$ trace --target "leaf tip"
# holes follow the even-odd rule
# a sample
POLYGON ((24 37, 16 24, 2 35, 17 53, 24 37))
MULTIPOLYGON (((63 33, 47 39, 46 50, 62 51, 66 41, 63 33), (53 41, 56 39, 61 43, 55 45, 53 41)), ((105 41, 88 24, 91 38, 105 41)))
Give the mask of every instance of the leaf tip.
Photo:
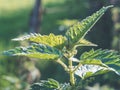
POLYGON ((91 46, 97 47, 99 45, 91 43, 91 46))
POLYGON ((114 5, 110 5, 105 8, 110 8, 114 7, 114 5))
POLYGON ((105 8, 106 10, 113 7, 114 7, 114 5, 110 5, 102 8, 105 8))

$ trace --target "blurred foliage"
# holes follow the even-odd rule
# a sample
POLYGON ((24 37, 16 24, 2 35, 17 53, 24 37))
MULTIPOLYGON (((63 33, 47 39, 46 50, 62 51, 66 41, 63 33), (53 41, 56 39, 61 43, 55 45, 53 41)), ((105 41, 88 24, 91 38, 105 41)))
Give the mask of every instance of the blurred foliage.
POLYGON ((120 37, 120 7, 115 7, 111 10, 112 14, 113 26, 113 31, 114 29, 113 34, 112 48, 119 51, 120 51, 120 39, 119 41, 120 37))
POLYGON ((87 90, 115 90, 107 85, 100 86, 98 83, 96 84, 92 87, 86 87, 87 90))
MULTIPOLYGON (((97 9, 100 7, 94 7, 96 6, 102 2, 103 3, 102 5, 110 4, 108 0, 42 0, 42 3, 44 11, 42 20, 42 24, 40 33, 43 34, 47 34, 51 32, 55 33, 56 34, 62 34, 66 31, 61 31, 61 26, 65 23, 61 21, 59 26, 58 21, 65 20, 71 20, 80 18, 80 20, 89 15, 97 9), (92 4, 93 8, 90 8, 92 4)), ((34 0, 0 0, 0 52, 4 50, 7 50, 15 46, 13 42, 12 45, 9 41, 13 38, 21 34, 25 33, 29 31, 29 18, 34 4, 34 0)), ((3 76, 8 76, 18 78, 20 79, 19 69, 19 65, 18 59, 20 58, 9 58, 1 56, 0 57, 0 79, 1 77, 0 84, 0 90, 19 90, 15 85, 7 80, 4 80, 3 76), (10 89, 11 84, 13 88, 14 86, 14 89, 10 89)), ((93 35, 92 32, 93 34, 92 30, 87 37, 87 39, 91 40, 92 42, 94 41, 101 48, 110 48, 110 42, 108 42, 108 39, 112 41, 111 38, 112 35, 107 38, 108 32, 112 33, 112 27, 111 20, 107 20, 105 19, 111 17, 106 14, 103 18, 93 29, 97 29, 93 35), (100 27, 105 27, 106 25, 108 28, 102 28, 100 27), (104 24, 103 21, 107 21, 104 24)), ((48 77, 55 78, 55 79, 60 81, 61 82, 68 82, 68 77, 67 75, 60 66, 55 63, 43 61, 43 60, 39 62, 38 61, 36 65, 44 75, 41 76, 41 79, 45 79, 48 77), (60 76, 64 76, 64 78, 60 78, 60 76), (56 67, 58 68, 53 68, 56 67)), ((104 84, 108 84, 115 88, 120 88, 120 79, 114 74, 110 77, 109 74, 108 74, 96 77, 97 81, 98 82, 104 84), (107 78, 112 78, 110 80, 107 78)), ((92 82, 89 84, 93 84, 97 82, 92 82)), ((25 85, 23 81, 21 85, 25 85)), ((80 48, 82 53, 83 49, 80 48)), ((120 25, 116 25, 117 28, 120 25)), ((117 40, 119 40, 118 37, 117 40)), ((89 49, 88 47, 87 50, 89 49)), ((24 80, 19 80, 22 81, 24 80)))
POLYGON ((4 39, 4 40, 8 39, 7 40, 14 37, 14 36, 18 35, 24 31, 24 32, 28 32, 28 27, 29 17, 31 9, 34 4, 34 1, 33 0, 29 0, 29 2, 28 4, 28 0, 19 0, 21 1, 15 0, 10 0, 12 1, 6 0, 0 0, 0 39, 4 39))

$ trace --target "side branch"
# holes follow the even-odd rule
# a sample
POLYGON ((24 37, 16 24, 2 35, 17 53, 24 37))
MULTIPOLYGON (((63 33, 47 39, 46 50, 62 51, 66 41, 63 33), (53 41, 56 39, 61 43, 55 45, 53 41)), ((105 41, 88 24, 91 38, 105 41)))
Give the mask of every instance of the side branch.
POLYGON ((56 62, 60 64, 65 70, 66 71, 68 72, 69 70, 66 64, 59 59, 56 61, 56 62))

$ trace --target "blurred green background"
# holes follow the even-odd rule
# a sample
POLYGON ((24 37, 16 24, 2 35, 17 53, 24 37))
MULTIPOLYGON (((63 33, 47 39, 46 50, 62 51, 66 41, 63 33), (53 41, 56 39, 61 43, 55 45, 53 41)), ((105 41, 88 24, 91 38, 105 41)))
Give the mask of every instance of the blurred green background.
MULTIPOLYGON (((100 9, 101 7, 113 4, 114 6, 115 7, 110 10, 108 10, 102 18, 96 24, 88 34, 86 38, 99 46, 95 48, 112 49, 114 49, 118 51, 120 50, 120 40, 119 42, 120 34, 120 1, 118 0, 41 0, 40 14, 39 18, 40 22, 38 26, 39 26, 39 33, 44 34, 54 33, 55 34, 64 34, 69 25, 70 25, 76 20, 81 20, 90 15, 94 12, 100 9)), ((30 59, 25 57, 10 57, 0 56, 0 90, 28 90, 29 85, 34 82, 45 79, 49 78, 53 78, 57 80, 61 83, 69 81, 67 73, 64 72, 63 68, 59 65, 58 64, 51 61, 46 61, 34 59, 30 59), (35 73, 35 75, 32 74, 35 73), (35 79, 32 78, 34 77, 35 79)), ((24 45, 27 43, 25 42, 20 43, 16 42, 12 42, 11 39, 17 37, 21 35, 28 34, 30 33, 31 25, 30 27, 31 20, 30 20, 33 14, 34 9, 36 0, 0 0, 0 52, 13 48, 20 45, 24 45)), ((86 83, 88 84, 84 84, 84 82, 82 82, 87 90, 119 90, 120 88, 120 77, 116 75, 113 73, 107 73, 109 74, 101 75, 91 79, 90 77, 86 83)), ((79 54, 85 50, 89 50, 94 47, 92 47, 88 48, 88 47, 84 48, 79 48, 79 54)))

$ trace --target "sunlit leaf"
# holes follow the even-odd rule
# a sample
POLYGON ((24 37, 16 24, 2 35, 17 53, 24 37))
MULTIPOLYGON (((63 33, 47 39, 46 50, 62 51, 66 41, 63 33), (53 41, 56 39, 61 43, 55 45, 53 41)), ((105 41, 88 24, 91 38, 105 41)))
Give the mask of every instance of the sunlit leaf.
POLYGON ((11 40, 15 41, 19 41, 28 40, 28 41, 38 43, 47 45, 53 47, 60 49, 62 49, 65 44, 66 40, 66 38, 61 35, 56 35, 52 34, 46 35, 42 35, 34 33, 30 33, 32 34, 24 36, 17 38, 11 40))
POLYGON ((75 74, 79 76, 83 79, 87 78, 88 77, 97 75, 102 74, 103 74, 110 71, 114 71, 114 69, 105 67, 102 67, 98 65, 84 65, 80 67, 75 71, 75 74))
POLYGON ((47 59, 55 59, 61 57, 61 52, 60 51, 56 49, 42 44, 37 44, 35 43, 30 46, 26 47, 17 47, 14 49, 12 49, 8 51, 4 51, 3 53, 4 55, 15 56, 26 56, 34 58, 47 59))
MULTIPOLYGON (((120 75, 120 55, 118 55, 118 53, 114 51, 110 50, 100 50, 102 49, 94 50, 93 49, 88 52, 83 53, 80 58, 80 63, 84 66, 80 67, 79 68, 79 73, 80 71, 81 70, 86 70, 87 73, 87 70, 91 72, 93 72, 88 74, 91 74, 86 77, 94 75, 95 73, 99 74, 98 71, 100 71, 100 75, 102 71, 102 73, 106 73, 107 70, 107 72, 109 71, 113 71, 117 74, 120 75), (94 73, 92 69, 95 69, 96 70, 94 73), (91 68, 91 71, 89 69, 87 68, 91 68), (97 67, 99 68, 94 68, 97 67)), ((84 74, 84 76, 82 71, 81 72, 83 76, 82 77, 80 73, 80 76, 83 78, 87 74, 84 74)))
POLYGON ((108 8, 112 7, 112 5, 110 6, 104 7, 102 8, 98 11, 85 19, 80 22, 79 22, 75 24, 71 27, 69 29, 68 31, 67 29, 66 36, 68 40, 68 43, 70 49, 72 45, 73 48, 74 44, 76 44, 80 39, 84 38, 84 37, 88 32, 94 25, 101 17, 105 12, 108 8))
POLYGON ((81 46, 96 46, 98 45, 94 44, 91 42, 85 39, 81 39, 77 42, 76 47, 81 46))

